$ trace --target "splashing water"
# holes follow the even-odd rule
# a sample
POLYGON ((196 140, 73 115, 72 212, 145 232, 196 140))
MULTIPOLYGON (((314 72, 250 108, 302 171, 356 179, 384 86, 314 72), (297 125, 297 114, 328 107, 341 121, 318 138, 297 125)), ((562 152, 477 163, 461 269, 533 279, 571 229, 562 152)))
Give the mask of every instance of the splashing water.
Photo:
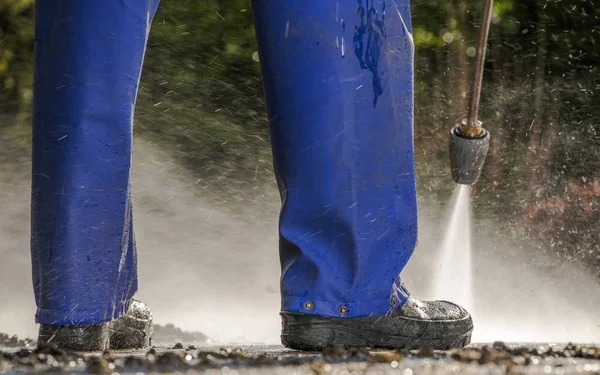
POLYGON ((439 256, 440 260, 434 285, 434 299, 451 300, 460 304, 468 310, 473 309, 472 270, 471 206, 470 193, 470 187, 466 185, 457 185, 453 197, 448 215, 449 221, 446 226, 447 230, 440 248, 439 256))

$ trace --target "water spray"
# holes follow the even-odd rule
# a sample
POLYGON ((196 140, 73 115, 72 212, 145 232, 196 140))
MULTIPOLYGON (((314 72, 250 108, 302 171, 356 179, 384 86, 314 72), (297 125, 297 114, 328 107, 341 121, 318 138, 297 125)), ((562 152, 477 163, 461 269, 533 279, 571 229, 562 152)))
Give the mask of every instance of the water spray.
POLYGON ((479 177, 489 148, 490 136, 489 132, 482 127, 482 123, 478 119, 478 114, 486 48, 492 12, 492 6, 493 0, 483 0, 481 23, 475 62, 471 84, 468 113, 467 117, 451 130, 450 139, 450 156, 453 180, 458 184, 449 208, 447 229, 440 250, 440 267, 437 273, 433 291, 435 299, 451 299, 461 304, 469 310, 474 308, 473 286, 472 279, 473 265, 471 235, 471 220, 470 185, 475 184, 479 177))
POLYGON ((482 123, 478 119, 479 106, 487 42, 491 21, 493 0, 484 0, 483 3, 479 37, 471 84, 470 98, 467 118, 463 120, 450 131, 450 156, 452 175, 453 179, 457 184, 472 185, 476 183, 480 175, 489 148, 490 136, 489 132, 482 127, 482 123))

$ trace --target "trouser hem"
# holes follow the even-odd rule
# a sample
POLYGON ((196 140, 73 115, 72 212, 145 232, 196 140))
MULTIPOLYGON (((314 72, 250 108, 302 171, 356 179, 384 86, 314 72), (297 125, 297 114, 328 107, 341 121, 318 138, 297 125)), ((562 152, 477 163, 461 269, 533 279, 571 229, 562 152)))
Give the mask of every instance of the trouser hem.
POLYGON ((80 310, 64 311, 39 308, 37 309, 36 318, 36 323, 41 324, 47 324, 63 326, 68 326, 91 325, 105 323, 117 319, 126 313, 129 308, 131 300, 127 300, 118 303, 117 305, 104 308, 99 308, 92 311, 90 310, 80 310))
POLYGON ((282 312, 288 312, 305 313, 323 316, 347 318, 351 318, 378 315, 383 315, 402 306, 408 297, 408 293, 404 294, 395 294, 385 298, 363 301, 324 301, 315 296, 305 296, 301 297, 289 296, 282 298, 282 312))

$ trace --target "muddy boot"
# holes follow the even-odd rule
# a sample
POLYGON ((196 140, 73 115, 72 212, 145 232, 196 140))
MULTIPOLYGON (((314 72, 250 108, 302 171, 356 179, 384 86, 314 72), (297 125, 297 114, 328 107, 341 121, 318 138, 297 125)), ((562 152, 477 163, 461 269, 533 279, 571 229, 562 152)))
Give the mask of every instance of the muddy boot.
POLYGON ((153 332, 152 313, 144 303, 132 299, 128 312, 114 321, 94 325, 78 326, 62 326, 42 324, 39 331, 38 342, 53 344, 60 348, 78 351, 98 351, 111 350, 142 349, 150 346, 153 332))
POLYGON ((422 302, 410 297, 403 306, 385 315, 351 318, 342 318, 322 316, 300 313, 282 312, 282 333, 281 337, 283 345, 289 348, 301 350, 316 351, 332 346, 355 347, 388 348, 392 349, 425 347, 441 350, 463 347, 469 344, 473 327, 472 319, 468 312, 460 306, 444 301, 430 301, 422 302))
POLYGON ((119 350, 145 348, 151 346, 154 329, 153 330, 152 314, 149 308, 143 302, 132 300, 129 310, 125 315, 109 323, 110 325, 110 349, 115 350, 119 350))

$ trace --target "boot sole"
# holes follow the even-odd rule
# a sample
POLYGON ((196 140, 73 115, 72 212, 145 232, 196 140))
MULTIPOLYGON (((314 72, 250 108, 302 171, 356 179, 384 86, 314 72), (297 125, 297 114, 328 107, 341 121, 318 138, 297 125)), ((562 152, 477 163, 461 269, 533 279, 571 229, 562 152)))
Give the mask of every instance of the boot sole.
POLYGON ((282 344, 288 348, 306 351, 319 351, 328 347, 363 347, 393 349, 416 348, 426 347, 439 350, 445 350, 464 347, 470 343, 472 330, 472 323, 462 333, 454 334, 450 337, 442 337, 430 335, 421 335, 417 337, 411 337, 373 330, 361 329, 338 325, 334 323, 313 322, 293 323, 284 322, 281 338, 282 344))

